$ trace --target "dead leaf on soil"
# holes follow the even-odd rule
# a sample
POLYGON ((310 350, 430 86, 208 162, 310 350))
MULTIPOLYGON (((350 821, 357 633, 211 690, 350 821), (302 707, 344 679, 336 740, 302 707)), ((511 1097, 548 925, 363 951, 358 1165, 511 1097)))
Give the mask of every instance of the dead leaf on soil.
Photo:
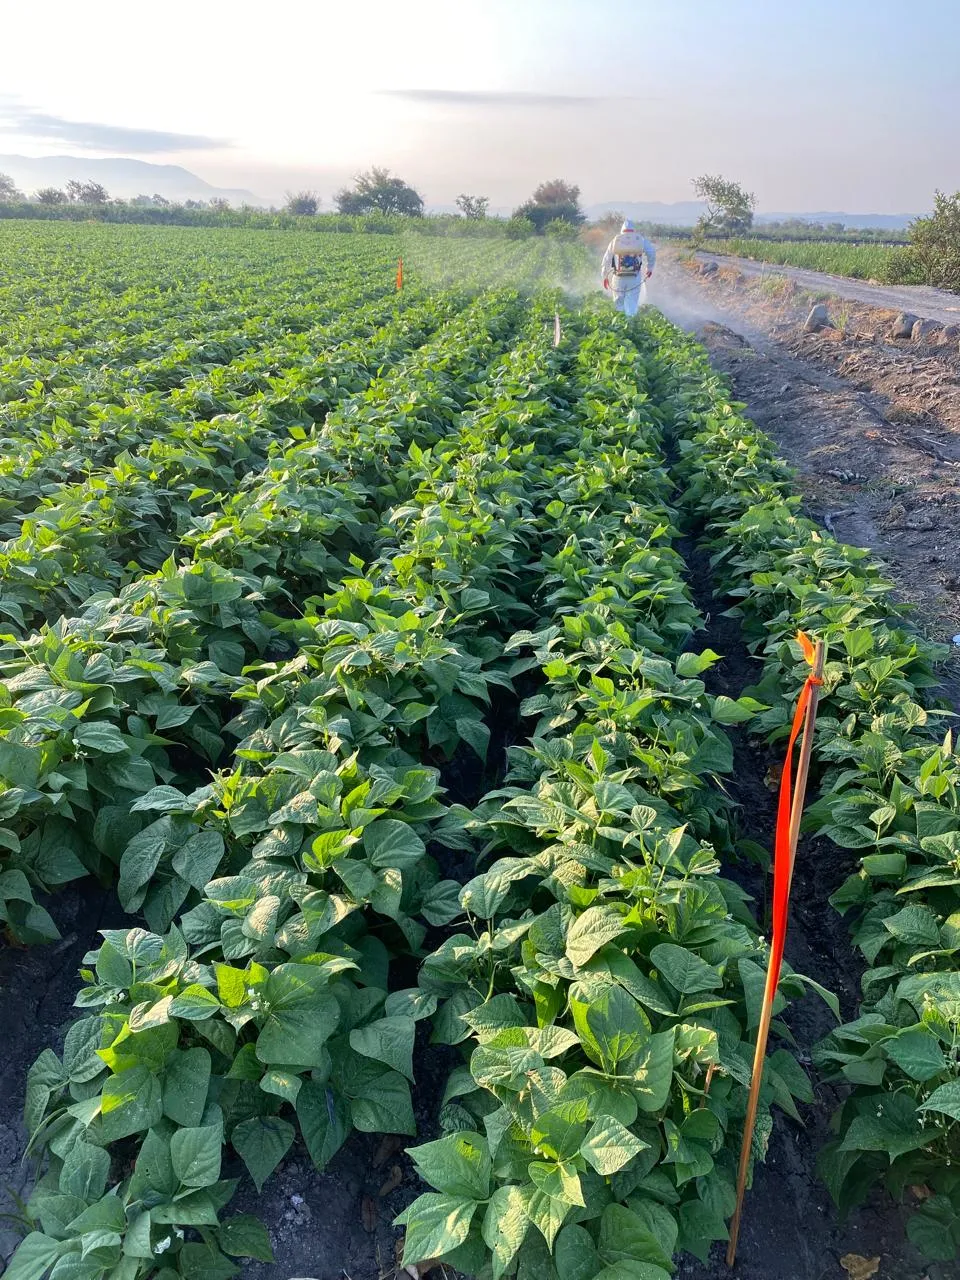
POLYGON ((394 1164, 391 1169, 390 1174, 380 1188, 378 1194, 381 1198, 389 1195, 401 1185, 403 1177, 402 1169, 399 1165, 394 1164))
POLYGON ((880 1256, 869 1259, 857 1254, 850 1253, 843 1256, 840 1260, 840 1265, 848 1274, 851 1280, 869 1280, 878 1273, 880 1265, 880 1256))
POLYGON ((393 1155, 402 1148, 404 1140, 401 1135, 384 1135, 371 1162, 373 1168, 380 1168, 393 1155))
POLYGON ((934 1194, 932 1190, 925 1185, 912 1185, 908 1188, 916 1199, 922 1201, 928 1199, 934 1194))
POLYGON ((375 1202, 371 1196, 365 1195, 362 1200, 361 1211, 362 1223, 364 1228, 369 1234, 376 1230, 379 1218, 378 1210, 375 1202))

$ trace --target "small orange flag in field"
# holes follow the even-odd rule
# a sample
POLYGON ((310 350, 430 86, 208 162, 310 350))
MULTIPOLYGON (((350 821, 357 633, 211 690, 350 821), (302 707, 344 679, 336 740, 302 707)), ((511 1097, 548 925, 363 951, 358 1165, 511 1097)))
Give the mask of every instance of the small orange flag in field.
POLYGON ((398 264, 396 280, 396 286, 398 291, 403 288, 403 261, 402 256, 398 259, 398 264))

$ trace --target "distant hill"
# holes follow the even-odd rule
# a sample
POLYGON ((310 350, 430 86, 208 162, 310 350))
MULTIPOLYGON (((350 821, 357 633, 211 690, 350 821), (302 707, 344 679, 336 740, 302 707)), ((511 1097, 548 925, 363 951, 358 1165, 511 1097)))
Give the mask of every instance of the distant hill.
POLYGON ((244 203, 265 207, 270 203, 246 189, 226 189, 213 186, 181 166, 157 164, 128 158, 94 159, 74 156, 28 157, 16 155, 0 155, 0 172, 10 175, 19 188, 28 194, 44 186, 63 187, 69 179, 97 181, 106 187, 112 198, 130 198, 140 194, 159 194, 172 201, 226 199, 235 205, 244 203))
MULTIPOLYGON (((617 209, 634 220, 681 226, 692 226, 706 209, 701 202, 689 201, 672 203, 650 202, 611 201, 588 206, 585 211, 591 220, 617 209)), ((755 214, 755 221, 759 224, 797 219, 819 223, 843 223, 846 227, 898 230, 906 227, 916 214, 889 214, 830 212, 764 212, 755 214)))

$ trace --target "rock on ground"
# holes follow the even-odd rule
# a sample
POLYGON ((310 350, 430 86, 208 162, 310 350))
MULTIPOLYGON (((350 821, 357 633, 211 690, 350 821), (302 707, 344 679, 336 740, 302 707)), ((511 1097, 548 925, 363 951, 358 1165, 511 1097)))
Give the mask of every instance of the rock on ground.
POLYGON ((827 306, 821 302, 813 306, 803 326, 805 332, 813 332, 818 331, 824 328, 832 328, 833 326, 830 320, 827 306))
POLYGON ((920 318, 908 312, 901 312, 897 317, 890 330, 890 336, 894 338, 911 338, 914 326, 920 318))

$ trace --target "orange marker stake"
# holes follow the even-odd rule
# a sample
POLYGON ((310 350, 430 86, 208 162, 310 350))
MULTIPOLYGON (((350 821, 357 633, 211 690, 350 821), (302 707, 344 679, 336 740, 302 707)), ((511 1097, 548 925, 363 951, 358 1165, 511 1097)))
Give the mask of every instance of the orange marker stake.
POLYGON ((403 262, 402 255, 398 261, 396 280, 396 287, 398 291, 402 290, 404 281, 403 262))
POLYGON ((736 1208, 731 1222, 726 1261, 731 1268, 735 1260, 768 1037, 783 959, 789 909, 789 900, 810 763, 825 653, 823 642, 818 640, 815 645, 800 631, 797 637, 811 671, 805 682, 798 701, 789 739, 780 785, 775 844, 772 934, 771 946, 744 1126, 738 1174, 736 1208), (803 733, 795 790, 792 785, 792 761, 794 748, 802 727, 803 733))

